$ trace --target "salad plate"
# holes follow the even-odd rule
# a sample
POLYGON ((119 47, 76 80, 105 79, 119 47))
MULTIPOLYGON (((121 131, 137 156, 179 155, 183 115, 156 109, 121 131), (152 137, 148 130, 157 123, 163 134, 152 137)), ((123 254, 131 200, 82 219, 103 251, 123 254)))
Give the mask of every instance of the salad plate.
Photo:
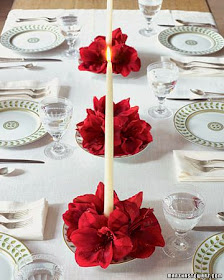
POLYGON ((187 140, 193 143, 201 145, 208 147, 219 149, 224 149, 224 103, 220 102, 210 101, 206 101, 202 102, 198 102, 186 105, 177 111, 174 117, 174 124, 177 131, 187 140))
POLYGON ((41 122, 38 112, 38 108, 39 106, 37 102, 21 99, 16 100, 6 100, 0 101, 0 147, 15 147, 25 145, 33 142, 39 139, 44 136, 46 132, 41 122))
POLYGON ((170 49, 185 55, 205 55, 214 53, 220 50, 224 47, 224 38, 218 33, 211 29, 194 26, 178 26, 169 28, 162 31, 158 36, 159 42, 164 46, 170 49))
POLYGON ((0 273, 1 279, 8 280, 13 280, 14 278, 13 276, 15 267, 25 258, 31 255, 28 249, 25 245, 15 238, 7 234, 0 232, 0 273))
MULTIPOLYGON (((209 237, 204 241, 202 243, 197 249, 193 258, 193 269, 194 273, 199 274, 215 274, 219 275, 224 274, 224 233, 222 232, 209 237)), ((208 279, 208 277, 204 277, 200 279, 208 279)))
POLYGON ((0 39, 0 43, 5 47, 18 52, 25 53, 35 53, 50 50, 55 48, 64 42, 64 37, 61 33, 57 26, 51 25, 35 25, 31 24, 29 25, 23 25, 15 27, 7 31, 1 35, 0 39))

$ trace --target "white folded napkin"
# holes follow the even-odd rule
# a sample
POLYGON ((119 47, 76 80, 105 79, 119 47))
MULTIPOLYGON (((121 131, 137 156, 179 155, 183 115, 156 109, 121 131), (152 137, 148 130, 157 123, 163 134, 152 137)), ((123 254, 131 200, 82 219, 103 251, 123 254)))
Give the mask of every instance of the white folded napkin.
POLYGON ((0 232, 4 232, 22 240, 44 240, 44 233, 45 225, 48 209, 48 202, 43 197, 42 199, 34 202, 28 203, 9 201, 0 201, 0 232), (28 210, 28 214, 24 215, 20 218, 16 219, 8 219, 4 217, 1 213, 13 213, 18 212, 28 210), (18 222, 22 221, 29 221, 23 227, 15 228, 7 228, 1 223, 4 222, 11 223, 18 222))
MULTIPOLYGON (((186 156, 195 159, 203 160, 216 159, 223 159, 224 161, 224 153, 222 152, 204 151, 180 151, 174 150, 173 152, 175 163, 176 170, 176 174, 178 181, 224 181, 224 169, 207 172, 203 172, 199 170, 191 164, 188 160, 184 158, 186 156)), ((213 166, 223 166, 224 168, 224 162, 222 163, 215 163, 211 165, 213 166)))
POLYGON ((6 99, 25 99, 37 101, 41 101, 43 99, 48 96, 57 96, 59 93, 60 87, 58 78, 55 78, 51 80, 46 82, 46 81, 29 80, 11 81, 6 82, 4 81, 0 81, 0 89, 4 89, 4 88, 8 89, 12 88, 19 89, 37 89, 45 87, 46 89, 46 93, 43 97, 35 99, 26 95, 21 95, 15 96, 17 95, 12 95, 12 97, 6 96, 2 96, 7 93, 11 94, 13 93, 7 92, 1 92, 1 100, 6 99))
MULTIPOLYGON (((224 58, 220 57, 207 57, 201 56, 203 57, 191 56, 171 56, 173 57, 165 56, 161 56, 161 61, 170 61, 170 58, 174 59, 181 62, 185 63, 193 61, 199 61, 213 63, 220 63, 224 64, 224 58)), ((180 75, 193 76, 224 76, 224 69, 222 70, 211 69, 205 68, 195 68, 191 70, 186 70, 179 68, 179 71, 180 75)), ((200 65, 200 66, 204 66, 203 65, 200 65)), ((208 65, 204 65, 205 66, 207 66, 208 65)))

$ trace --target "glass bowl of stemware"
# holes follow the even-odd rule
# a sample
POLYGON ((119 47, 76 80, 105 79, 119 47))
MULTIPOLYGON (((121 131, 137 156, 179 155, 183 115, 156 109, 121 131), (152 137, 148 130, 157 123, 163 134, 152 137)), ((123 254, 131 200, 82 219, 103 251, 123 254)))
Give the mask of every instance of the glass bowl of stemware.
POLYGON ((176 258, 179 260, 183 260, 188 259, 192 257, 195 251, 194 242, 187 237, 187 233, 191 230, 197 225, 203 214, 205 207, 205 202, 203 197, 199 194, 192 191, 187 191, 183 190, 181 191, 172 193, 165 197, 162 202, 164 215, 167 221, 175 232, 175 235, 170 237, 166 240, 166 245, 163 249, 166 255, 172 258, 176 258))

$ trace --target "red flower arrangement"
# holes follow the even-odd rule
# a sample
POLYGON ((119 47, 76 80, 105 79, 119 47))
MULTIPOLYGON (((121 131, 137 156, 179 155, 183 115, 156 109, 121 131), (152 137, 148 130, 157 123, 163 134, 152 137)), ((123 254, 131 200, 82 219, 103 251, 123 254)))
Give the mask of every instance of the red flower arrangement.
POLYGON ((143 193, 141 192, 126 200, 121 202, 114 191, 114 209, 108 217, 103 215, 104 189, 104 184, 99 182, 95 195, 91 194, 76 197, 68 206, 68 210, 63 215, 63 219, 68 228, 67 236, 76 247, 75 258, 78 265, 83 267, 100 266, 105 269, 113 262, 120 261, 126 257, 139 258, 146 258, 152 255, 156 246, 163 247, 165 244, 158 221, 153 213, 153 209, 147 208, 141 208, 143 193))
MULTIPOLYGON (((148 143, 153 141, 151 133, 150 134, 151 127, 148 123, 140 119, 138 112, 139 106, 130 107, 130 98, 123 100, 116 104, 114 104, 114 156, 120 156, 139 153, 148 143)), ((86 149, 91 153, 97 155, 104 155, 105 126, 105 96, 98 100, 95 96, 93 100, 94 106, 94 110, 90 109, 87 109, 87 116, 85 120, 77 124, 77 130, 83 138, 82 146, 86 149)))
MULTIPOLYGON (((127 39, 127 35, 122 33, 121 29, 119 28, 112 32, 112 61, 113 73, 120 74, 125 77, 129 75, 131 71, 135 71, 135 72, 139 71, 141 66, 141 62, 135 49, 131 47, 126 45, 125 43, 127 39)), ((105 74, 107 66, 106 53, 106 48, 107 48, 105 36, 97 36, 94 40, 88 47, 84 47, 80 48, 80 52, 81 62, 78 68, 82 71, 88 71, 96 73, 101 73, 105 74)))

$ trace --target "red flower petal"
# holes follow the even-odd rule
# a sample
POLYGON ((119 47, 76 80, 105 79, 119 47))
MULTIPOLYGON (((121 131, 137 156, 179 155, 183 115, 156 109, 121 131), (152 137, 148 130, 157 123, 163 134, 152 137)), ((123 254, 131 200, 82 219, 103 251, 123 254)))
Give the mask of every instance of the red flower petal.
MULTIPOLYGON (((96 193, 95 193, 98 198, 102 201, 104 201, 104 184, 101 182, 100 182, 97 187, 96 193)), ((114 203, 120 202, 119 201, 119 199, 115 191, 114 192, 114 203)))
POLYGON ((96 211, 95 213, 94 210, 89 212, 84 212, 81 216, 78 222, 78 228, 80 229, 88 227, 88 228, 92 228, 99 229, 103 227, 103 226, 107 226, 107 222, 108 218, 103 215, 98 215, 96 211))
POLYGON ((118 261, 122 259, 126 256, 131 252, 133 247, 131 239, 126 235, 120 235, 119 238, 115 238, 113 242, 113 260, 118 261))
POLYGON ((143 193, 142 191, 133 196, 128 199, 127 201, 131 202, 136 204, 138 208, 140 208, 142 203, 143 197, 143 193))
POLYGON ((127 233, 128 226, 129 222, 129 218, 127 214, 126 214, 122 211, 119 209, 115 209, 110 215, 108 221, 108 227, 114 232, 123 230, 122 231, 122 232, 127 233))

